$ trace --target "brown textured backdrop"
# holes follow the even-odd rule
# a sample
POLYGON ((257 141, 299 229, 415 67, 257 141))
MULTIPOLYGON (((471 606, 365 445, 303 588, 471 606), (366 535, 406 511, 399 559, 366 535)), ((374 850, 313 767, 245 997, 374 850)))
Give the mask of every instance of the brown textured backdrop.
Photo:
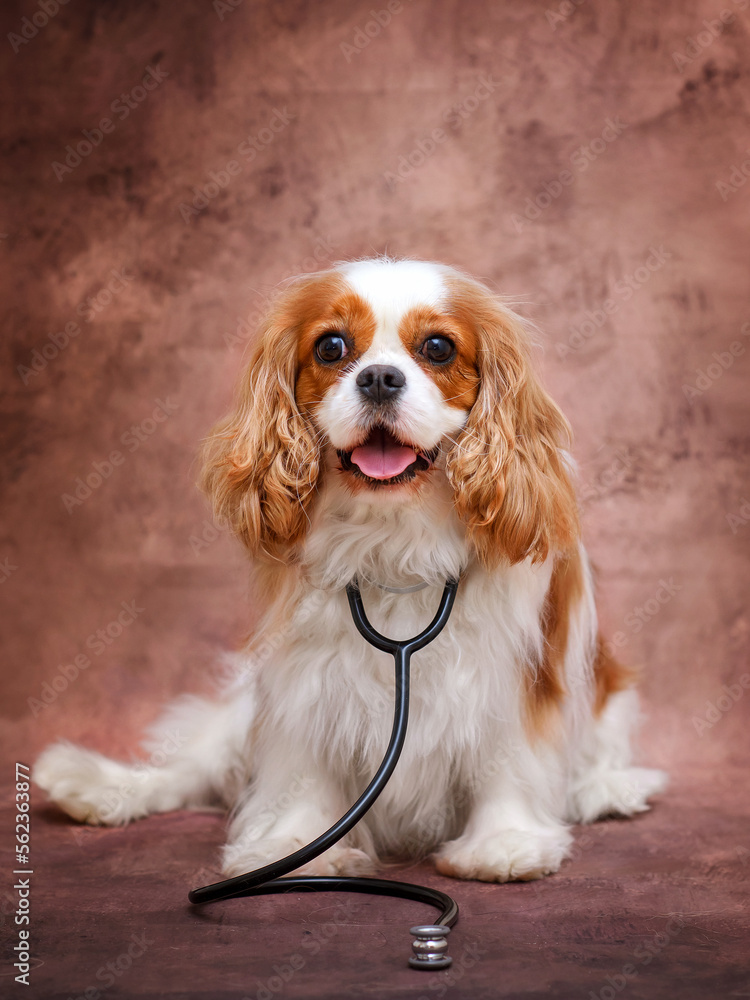
MULTIPOLYGON (((259 308, 281 278, 343 258, 381 252, 444 260, 489 280, 537 324, 546 382, 572 421, 582 478, 586 537, 599 571, 601 620, 623 659, 644 665, 649 759, 672 770, 685 800, 700 801, 687 775, 701 775, 731 814, 742 779, 720 765, 742 765, 748 746, 748 561, 750 518, 747 427, 750 364, 748 87, 750 7, 746 0, 443 2, 127 2, 55 1, 26 0, 3 9, 2 238, 3 519, 0 540, 3 656, 2 743, 8 758, 29 762, 48 739, 65 736, 111 752, 126 753, 161 701, 181 690, 205 690, 221 649, 234 646, 255 614, 248 569, 238 546, 213 530, 194 484, 198 441, 226 408, 259 308)), ((726 854, 743 850, 735 829, 726 854)), ((634 871, 644 862, 635 842, 634 871)))
POLYGON ((121 752, 171 692, 202 688, 220 649, 234 644, 254 614, 245 563, 236 545, 222 536, 200 547, 207 511, 194 486, 197 443, 226 406, 259 310, 273 285, 289 274, 376 250, 448 261, 491 281, 537 323, 547 383, 573 423, 582 478, 586 536, 600 572, 602 622, 624 658, 644 665, 658 757, 718 761, 746 744, 749 696, 699 735, 695 722, 747 669, 749 524, 747 446, 750 307, 747 294, 748 224, 748 95, 740 70, 747 65, 750 10, 726 0, 735 17, 725 25, 712 2, 612 5, 587 1, 575 4, 397 3, 372 9, 341 3, 69 3, 37 29, 30 3, 6 10, 3 256, 3 473, 4 735, 7 750, 28 759, 51 736, 64 735, 121 752), (119 636, 90 640, 134 600, 137 615, 119 636), (63 691, 60 668, 91 662, 63 691), (103 477, 88 497, 78 481, 91 475, 103 477))

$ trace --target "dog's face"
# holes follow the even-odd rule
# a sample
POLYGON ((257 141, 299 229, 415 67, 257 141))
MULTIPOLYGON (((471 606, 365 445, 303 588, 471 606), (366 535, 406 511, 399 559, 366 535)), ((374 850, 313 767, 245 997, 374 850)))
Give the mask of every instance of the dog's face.
POLYGON ((400 495, 425 487, 442 443, 453 441, 466 422, 477 397, 480 381, 477 363, 478 344, 475 332, 445 310, 446 287, 436 267, 416 262, 404 262, 396 268, 384 267, 380 261, 348 265, 329 287, 330 298, 320 313, 299 332, 297 358, 296 401, 337 454, 341 476, 350 490, 357 493, 400 495))
POLYGON ((437 477, 448 477, 457 510, 481 559, 488 565, 499 560, 544 559, 551 548, 568 545, 576 530, 575 501, 560 448, 568 432, 565 420, 531 373, 526 335, 517 317, 480 284, 450 268, 421 262, 378 259, 353 263, 293 282, 272 307, 247 371, 235 411, 217 428, 208 449, 204 483, 217 508, 252 551, 288 559, 303 541, 322 475, 334 475, 353 498, 414 503, 437 477))

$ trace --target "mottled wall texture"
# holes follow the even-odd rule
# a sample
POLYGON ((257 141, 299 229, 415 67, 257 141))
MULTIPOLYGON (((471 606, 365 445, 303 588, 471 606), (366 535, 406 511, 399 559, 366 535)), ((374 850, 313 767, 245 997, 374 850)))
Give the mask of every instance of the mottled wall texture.
POLYGON ((71 0, 4 4, 2 162, 2 439, 3 745, 9 756, 28 761, 49 738, 63 736, 124 754, 162 701, 178 691, 208 689, 222 650, 236 646, 257 612, 252 580, 240 546, 213 528, 195 484, 198 443, 225 409, 268 293, 285 277, 343 258, 381 252, 447 261, 492 282, 537 326, 544 379, 573 424, 587 540, 599 572, 601 618, 621 657, 644 667, 643 691, 652 723, 643 733, 652 760, 672 768, 740 762, 748 746, 748 565, 750 486, 747 463, 750 359, 748 69, 750 18, 749 0, 588 0, 308 2, 71 0))

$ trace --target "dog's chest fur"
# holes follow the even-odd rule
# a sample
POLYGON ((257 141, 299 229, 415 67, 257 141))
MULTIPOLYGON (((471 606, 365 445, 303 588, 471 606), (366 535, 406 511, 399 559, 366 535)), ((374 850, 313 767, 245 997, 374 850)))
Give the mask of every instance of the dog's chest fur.
POLYGON ((354 626, 345 592, 346 582, 358 577, 368 618, 376 629, 393 638, 407 638, 420 632, 433 618, 447 577, 462 574, 454 611, 445 629, 431 645, 413 655, 409 730, 402 758, 369 822, 381 844, 444 839, 469 803, 474 789, 467 787, 488 760, 504 764, 524 746, 522 709, 523 671, 538 662, 543 640, 539 619, 550 577, 550 566, 525 563, 489 572, 469 558, 463 530, 437 494, 429 504, 391 510, 346 510, 330 501, 320 505, 327 513, 314 522, 308 539, 305 570, 297 579, 293 600, 285 590, 279 604, 295 610, 289 622, 274 616, 271 640, 276 647, 257 678, 265 719, 288 734, 290 742, 306 745, 327 772, 335 774, 352 802, 370 780, 385 752, 393 721, 394 669, 392 656, 370 646, 354 626), (404 588, 421 579, 430 585, 415 593, 393 594, 377 584, 404 588), (388 815, 390 826, 377 820, 388 815))

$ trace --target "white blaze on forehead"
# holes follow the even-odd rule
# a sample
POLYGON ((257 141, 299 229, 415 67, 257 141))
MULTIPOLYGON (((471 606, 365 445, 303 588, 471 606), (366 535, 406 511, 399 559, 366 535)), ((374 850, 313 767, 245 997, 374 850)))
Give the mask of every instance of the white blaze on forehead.
POLYGON ((414 307, 425 306, 440 309, 444 303, 445 288, 440 267, 426 262, 408 261, 369 260, 346 264, 342 270, 348 284, 372 308, 377 324, 375 337, 368 355, 375 349, 395 349, 402 348, 398 335, 398 327, 404 315, 414 307))
POLYGON ((409 261, 391 261, 379 259, 345 264, 339 267, 348 285, 372 310, 376 323, 376 329, 371 345, 325 395, 316 416, 333 447, 348 451, 362 444, 362 428, 371 424, 371 409, 356 384, 357 373, 371 364, 396 365, 406 377, 406 384, 399 396, 396 419, 392 427, 400 439, 423 450, 431 450, 447 434, 453 434, 465 424, 466 412, 448 404, 432 378, 406 349, 399 336, 399 327, 406 313, 419 306, 441 310, 445 307, 446 291, 442 277, 450 270, 432 263, 409 261))

